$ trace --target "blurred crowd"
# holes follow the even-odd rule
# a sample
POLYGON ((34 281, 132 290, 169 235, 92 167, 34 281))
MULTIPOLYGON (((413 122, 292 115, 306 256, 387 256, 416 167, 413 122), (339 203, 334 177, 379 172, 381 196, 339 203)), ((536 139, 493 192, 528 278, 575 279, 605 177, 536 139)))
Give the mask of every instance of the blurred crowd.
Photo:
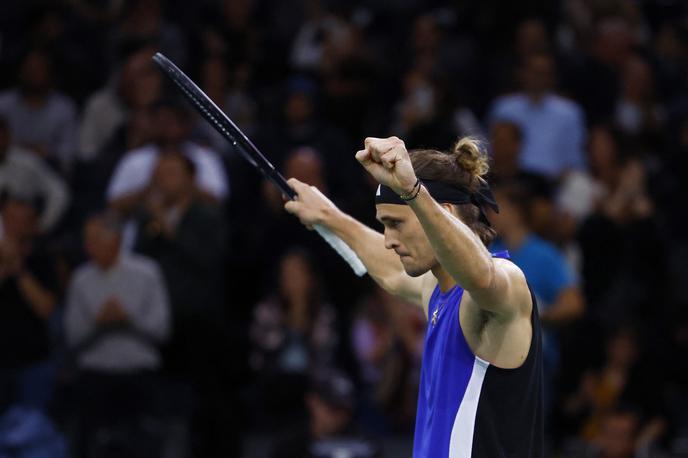
POLYGON ((421 310, 387 295, 367 278, 359 279, 323 241, 282 210, 283 198, 175 93, 150 59, 159 50, 175 62, 225 111, 284 174, 317 186, 345 211, 381 231, 374 216, 374 184, 353 159, 365 136, 398 135, 410 147, 448 149, 459 136, 481 138, 491 158, 491 180, 502 211, 489 217, 500 235, 491 250, 508 249, 536 292, 545 333, 546 443, 551 457, 688 457, 688 208, 685 204, 688 162, 688 4, 680 0, 434 1, 240 0, 11 0, 0 2, 0 457, 231 457, 249 453, 248 438, 258 438, 269 457, 391 456, 389 441, 412 436, 426 317, 421 310))

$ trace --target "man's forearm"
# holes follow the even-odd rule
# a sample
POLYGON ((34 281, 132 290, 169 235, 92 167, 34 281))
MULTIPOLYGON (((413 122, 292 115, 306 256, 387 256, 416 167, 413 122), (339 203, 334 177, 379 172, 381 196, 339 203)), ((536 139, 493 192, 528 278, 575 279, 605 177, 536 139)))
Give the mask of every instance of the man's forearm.
POLYGON ((418 304, 421 299, 419 289, 408 284, 418 279, 413 279, 406 274, 399 258, 392 250, 385 248, 384 235, 365 225, 349 215, 338 210, 334 210, 322 224, 326 227, 353 249, 366 267, 371 277, 384 289, 393 294, 401 296, 418 304))
POLYGON ((494 265, 490 254, 477 235, 457 218, 452 215, 434 200, 425 187, 422 187, 417 197, 408 203, 417 216, 434 250, 438 260, 444 269, 466 290, 485 289, 491 285, 494 272, 494 265))

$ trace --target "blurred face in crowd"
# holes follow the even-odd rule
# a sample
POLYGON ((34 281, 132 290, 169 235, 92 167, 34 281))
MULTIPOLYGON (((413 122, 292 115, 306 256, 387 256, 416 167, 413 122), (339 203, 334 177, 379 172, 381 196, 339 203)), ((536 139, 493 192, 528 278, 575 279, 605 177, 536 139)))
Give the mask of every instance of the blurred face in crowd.
POLYGON ((304 123, 310 120, 314 111, 313 101, 309 95, 303 92, 295 92, 290 94, 286 102, 285 109, 285 114, 288 121, 293 124, 297 124, 304 123))
POLYGON ((376 217, 384 226, 385 248, 394 250, 399 256, 406 273, 414 277, 419 276, 436 266, 438 262, 428 239, 418 219, 409 206, 394 204, 376 204, 376 217))
POLYGON ((516 50, 519 55, 524 57, 533 53, 545 51, 548 47, 548 40, 545 28, 543 22, 537 19, 530 19, 520 23, 516 32, 516 50))
POLYGON ((38 232, 38 214, 35 208, 29 204, 15 199, 9 198, 2 207, 2 219, 3 231, 6 237, 19 242, 27 242, 33 239, 38 232))
POLYGON ((607 346, 608 363, 616 367, 628 368, 634 364, 637 358, 637 347, 634 334, 628 330, 621 330, 608 341, 607 346))
POLYGON ((611 66, 619 67, 625 63, 631 55, 633 47, 633 33, 631 27, 626 20, 620 17, 611 17, 602 20, 597 24, 596 31, 596 38, 594 48, 597 58, 611 66))
MULTIPOLYGON (((209 89, 217 88, 224 89, 227 85, 229 79, 228 72, 223 60, 218 57, 212 57, 203 62, 201 73, 201 79, 203 87, 209 89)), ((214 100, 215 103, 220 104, 224 104, 224 100, 214 100)))
POLYGON ((611 414, 605 417, 602 423, 601 430, 596 442, 600 449, 600 456, 604 458, 633 458, 635 450, 636 431, 638 426, 638 419, 633 413, 629 412, 611 414))
POLYGON ((591 130, 589 138, 589 156, 590 168, 594 175, 601 177, 607 177, 617 169, 617 146, 614 138, 612 134, 608 129, 601 127, 596 127, 591 130))
POLYGON ((46 92, 52 87, 52 77, 51 64, 49 59, 46 55, 39 52, 32 52, 23 61, 20 71, 20 80, 22 89, 29 94, 41 94, 46 92))
POLYGON ((492 154, 494 162, 494 170, 501 175, 510 175, 515 174, 518 170, 518 161, 521 148, 521 141, 518 127, 511 123, 507 122, 496 122, 491 129, 491 138, 490 143, 492 147, 492 154))
POLYGON ((327 186, 322 158, 318 152, 312 148, 308 147, 301 147, 292 152, 285 162, 284 167, 284 172, 286 176, 294 177, 301 181, 308 183, 316 187, 322 192, 327 194, 327 186))
POLYGON ((119 84, 119 93, 124 101, 128 106, 136 109, 151 106, 160 96, 162 84, 161 76, 159 71, 155 69, 151 61, 151 57, 154 52, 152 48, 144 48, 128 58, 123 66, 119 84))
POLYGON ((179 153, 166 153, 161 155, 157 167, 154 177, 154 189, 162 194, 163 199, 166 204, 172 204, 184 198, 189 197, 193 193, 195 180, 194 177, 193 165, 188 162, 189 160, 185 158, 179 153))
POLYGON ((86 223, 84 231, 84 247, 87 254, 92 261, 102 269, 107 269, 115 263, 119 256, 121 236, 118 232, 109 228, 98 218, 94 218, 86 223))
POLYGON ((181 144, 186 140, 189 134, 189 121, 186 115, 179 109, 167 106, 163 106, 158 108, 155 112, 154 119, 154 123, 158 132, 157 139, 160 144, 174 146, 181 144))
POLYGON ((314 287, 314 281, 311 270, 311 267, 306 257, 300 253, 296 252, 292 252, 284 256, 280 264, 279 281, 279 288, 283 295, 289 298, 299 297, 303 298, 308 296, 314 287))
POLYGON ((638 57, 634 57, 627 62, 623 74, 623 89, 624 95, 627 99, 636 103, 641 104, 651 101, 653 94, 653 79, 652 72, 648 64, 642 59, 638 57))
POLYGON ((554 62, 548 55, 539 54, 528 57, 522 72, 522 81, 524 90, 532 96, 541 96, 548 92, 552 89, 554 82, 554 62))
POLYGON ((506 193, 498 188, 493 189, 494 196, 499 205, 499 214, 489 210, 489 219, 496 231, 500 234, 507 236, 512 233, 516 229, 521 229, 524 224, 524 216, 521 209, 516 205, 506 193))
POLYGON ((439 46, 441 39, 441 31, 435 19, 430 15, 423 15, 417 19, 414 25, 413 38, 414 49, 419 53, 430 52, 434 51, 439 46))

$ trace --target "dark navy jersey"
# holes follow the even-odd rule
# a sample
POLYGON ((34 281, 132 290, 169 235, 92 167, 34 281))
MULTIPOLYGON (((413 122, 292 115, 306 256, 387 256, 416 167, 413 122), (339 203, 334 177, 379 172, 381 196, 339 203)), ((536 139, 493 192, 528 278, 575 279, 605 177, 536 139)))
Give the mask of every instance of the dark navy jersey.
MULTIPOLYGON (((533 333, 527 358, 518 369, 499 369, 472 353, 460 326, 459 311, 464 290, 457 285, 443 294, 436 286, 429 303, 428 320, 422 366, 414 441, 414 457, 489 458, 538 458, 543 456, 543 424, 542 353, 541 332, 535 299, 531 292, 533 303, 531 318, 533 333)), ((502 252, 492 256, 508 257, 508 253, 502 252)))

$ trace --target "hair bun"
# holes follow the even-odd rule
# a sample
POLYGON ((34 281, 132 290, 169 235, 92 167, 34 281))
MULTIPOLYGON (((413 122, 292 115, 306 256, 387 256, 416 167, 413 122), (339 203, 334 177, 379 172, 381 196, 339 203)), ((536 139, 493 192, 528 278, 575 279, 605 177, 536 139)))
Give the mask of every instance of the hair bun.
POLYGON ((481 146, 480 141, 472 137, 464 137, 457 142, 452 149, 452 153, 455 157, 455 161, 461 169, 475 178, 481 177, 487 173, 489 169, 488 157, 484 150, 481 146))

